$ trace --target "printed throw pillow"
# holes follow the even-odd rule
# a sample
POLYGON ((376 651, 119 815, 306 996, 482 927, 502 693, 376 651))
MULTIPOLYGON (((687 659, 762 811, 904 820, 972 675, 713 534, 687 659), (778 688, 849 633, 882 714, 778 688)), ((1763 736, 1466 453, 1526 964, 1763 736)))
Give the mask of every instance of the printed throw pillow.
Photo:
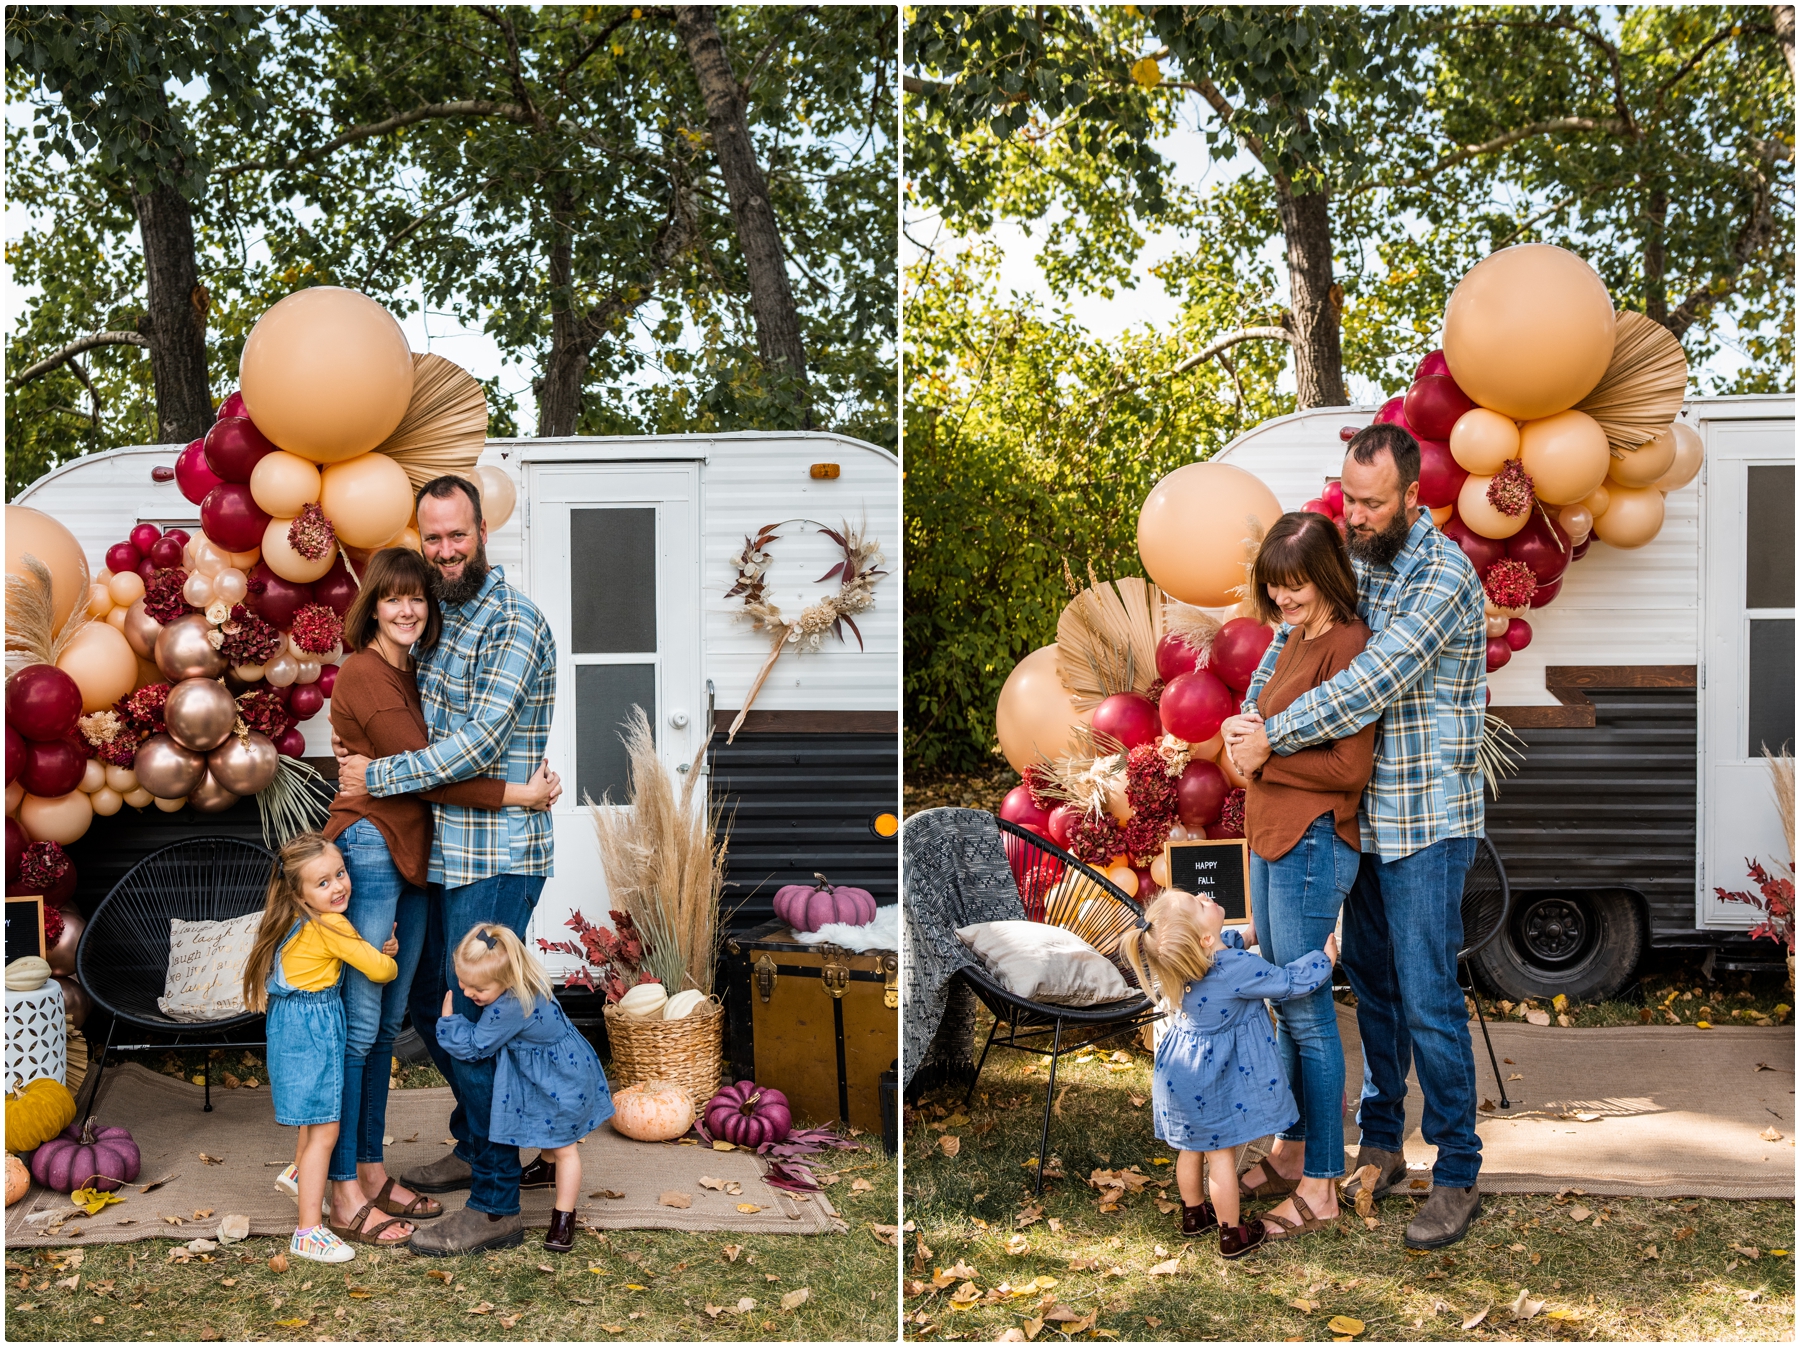
POLYGON ((1010 992, 1028 1000, 1078 1007, 1126 999, 1134 994, 1116 967, 1095 949, 1074 933, 1041 923, 1015 920, 981 923, 956 929, 957 938, 982 962, 991 976, 1010 992))
POLYGON ((242 978, 263 914, 259 911, 226 921, 198 921, 170 920, 170 955, 163 996, 158 999, 158 1007, 171 1019, 192 1022, 219 1020, 243 1013, 242 978))

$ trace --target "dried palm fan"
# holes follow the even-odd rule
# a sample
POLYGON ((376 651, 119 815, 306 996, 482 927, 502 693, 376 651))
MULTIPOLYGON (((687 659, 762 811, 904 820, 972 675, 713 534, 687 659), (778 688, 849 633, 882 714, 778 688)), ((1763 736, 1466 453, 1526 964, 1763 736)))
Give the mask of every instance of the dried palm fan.
POLYGON ((1615 456, 1637 449, 1667 428, 1678 414, 1687 389, 1688 366, 1681 343, 1667 328, 1642 313, 1621 310, 1617 315, 1615 343, 1612 358, 1599 383, 1575 408, 1593 417, 1605 431, 1615 456))
POLYGON ((1114 693, 1147 690, 1156 677, 1155 651, 1162 634, 1161 593, 1146 580, 1132 576, 1101 584, 1090 575, 1091 587, 1077 595, 1063 610, 1057 625, 1057 674, 1078 710, 1089 710, 1114 693))
POLYGON ((54 605, 51 578, 48 569, 40 559, 28 553, 20 560, 25 575, 8 574, 6 578, 5 665, 9 673, 28 665, 43 663, 54 664, 77 632, 91 620, 85 602, 79 602, 70 613, 60 630, 54 629, 54 605))
POLYGON ((1163 625, 1168 633, 1178 637, 1190 647, 1202 655, 1203 661, 1209 659, 1213 641, 1223 624, 1220 620, 1203 609, 1183 603, 1165 595, 1163 605, 1163 625))
POLYGON ((402 464, 415 490, 434 478, 448 474, 469 477, 486 442, 489 413, 481 384, 461 366, 435 354, 414 354, 414 385, 407 412, 393 434, 375 449, 402 464))

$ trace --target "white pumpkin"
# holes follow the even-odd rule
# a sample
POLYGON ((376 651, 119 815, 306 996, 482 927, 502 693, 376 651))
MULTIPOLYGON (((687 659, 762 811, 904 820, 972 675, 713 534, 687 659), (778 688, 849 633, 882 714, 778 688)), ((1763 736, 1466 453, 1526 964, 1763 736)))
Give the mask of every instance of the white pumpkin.
POLYGON ((696 1114, 693 1096, 687 1089, 668 1080, 652 1080, 622 1089, 613 1096, 615 1111, 610 1121, 615 1130, 629 1138, 646 1142, 670 1141, 681 1137, 693 1126, 696 1114))
POLYGON ((668 999, 662 1011, 662 1018, 669 1021, 681 1019, 692 1013, 706 1001, 705 995, 698 990, 691 989, 677 993, 668 999))
POLYGON ((14 960, 5 966, 4 977, 6 990, 25 992, 39 990, 48 981, 52 971, 46 959, 35 956, 26 956, 14 960))
POLYGON ((623 1013, 643 1017, 654 1017, 660 1015, 668 999, 667 992, 660 983, 644 983, 631 988, 618 1002, 618 1007, 623 1013))

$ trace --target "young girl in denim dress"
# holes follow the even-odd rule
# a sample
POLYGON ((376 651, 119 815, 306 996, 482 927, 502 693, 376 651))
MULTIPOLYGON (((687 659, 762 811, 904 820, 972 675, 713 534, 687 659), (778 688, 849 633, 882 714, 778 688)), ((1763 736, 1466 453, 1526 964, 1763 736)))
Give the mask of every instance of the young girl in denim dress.
POLYGON ((300 1216, 288 1250, 297 1257, 328 1263, 351 1261, 356 1253, 323 1222, 322 1211, 330 1155, 337 1138, 343 1085, 346 1024, 339 985, 346 962, 377 984, 395 978, 397 943, 391 936, 379 951, 361 938, 344 914, 352 890, 340 851, 317 832, 307 832, 293 839, 280 850, 267 889, 265 909, 244 973, 244 1000, 249 1009, 265 1012, 269 1078, 277 1123, 299 1128, 296 1159, 277 1180, 277 1186, 297 1198, 300 1216))
POLYGON ((1181 1233, 1196 1237, 1217 1225, 1221 1255, 1234 1259, 1258 1246, 1267 1237, 1260 1220, 1241 1221, 1236 1165, 1238 1147, 1291 1125, 1299 1115, 1276 1049, 1275 1034, 1265 1003, 1305 995, 1327 982, 1336 959, 1335 937, 1328 937, 1323 952, 1310 953, 1281 969, 1246 951, 1244 934, 1224 927, 1224 909, 1206 897, 1171 889, 1158 896, 1150 907, 1145 928, 1128 932, 1120 945, 1144 990, 1179 1008, 1156 1051, 1153 1078, 1155 1134, 1179 1151, 1175 1172, 1183 1206, 1181 1233), (1202 1194, 1203 1156, 1211 1201, 1202 1194))
POLYGON ((496 1144, 539 1148, 552 1163, 555 1182, 555 1207, 543 1247, 555 1253, 573 1249, 575 1207, 581 1184, 581 1163, 576 1143, 614 1114, 609 1085, 594 1049, 568 1019, 553 996, 546 973, 511 929, 491 923, 472 927, 453 953, 454 967, 462 992, 484 1011, 475 1023, 452 1011, 452 994, 447 992, 436 1031, 439 1044, 451 1055, 467 1062, 496 1057, 489 1139, 496 1144))

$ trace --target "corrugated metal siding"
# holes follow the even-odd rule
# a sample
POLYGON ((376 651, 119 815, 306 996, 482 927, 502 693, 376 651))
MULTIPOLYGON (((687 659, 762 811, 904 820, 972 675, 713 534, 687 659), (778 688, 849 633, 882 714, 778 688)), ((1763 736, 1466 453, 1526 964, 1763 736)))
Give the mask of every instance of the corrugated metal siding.
POLYGON ((835 882, 865 888, 883 905, 898 902, 898 839, 876 837, 869 825, 878 813, 899 813, 898 736, 891 734, 811 734, 741 733, 733 745, 715 735, 711 755, 714 792, 730 821, 726 908, 736 908, 729 929, 741 932, 773 918, 773 893, 787 883, 811 883, 817 871, 835 882))
POLYGON ((1530 728, 1517 731, 1529 747, 1518 773, 1502 782, 1499 799, 1487 801, 1486 830, 1503 859, 1512 889, 1630 888, 1647 900, 1653 943, 1694 933, 1696 867, 1696 693, 1690 689, 1590 690, 1597 723, 1591 728, 1530 728))

